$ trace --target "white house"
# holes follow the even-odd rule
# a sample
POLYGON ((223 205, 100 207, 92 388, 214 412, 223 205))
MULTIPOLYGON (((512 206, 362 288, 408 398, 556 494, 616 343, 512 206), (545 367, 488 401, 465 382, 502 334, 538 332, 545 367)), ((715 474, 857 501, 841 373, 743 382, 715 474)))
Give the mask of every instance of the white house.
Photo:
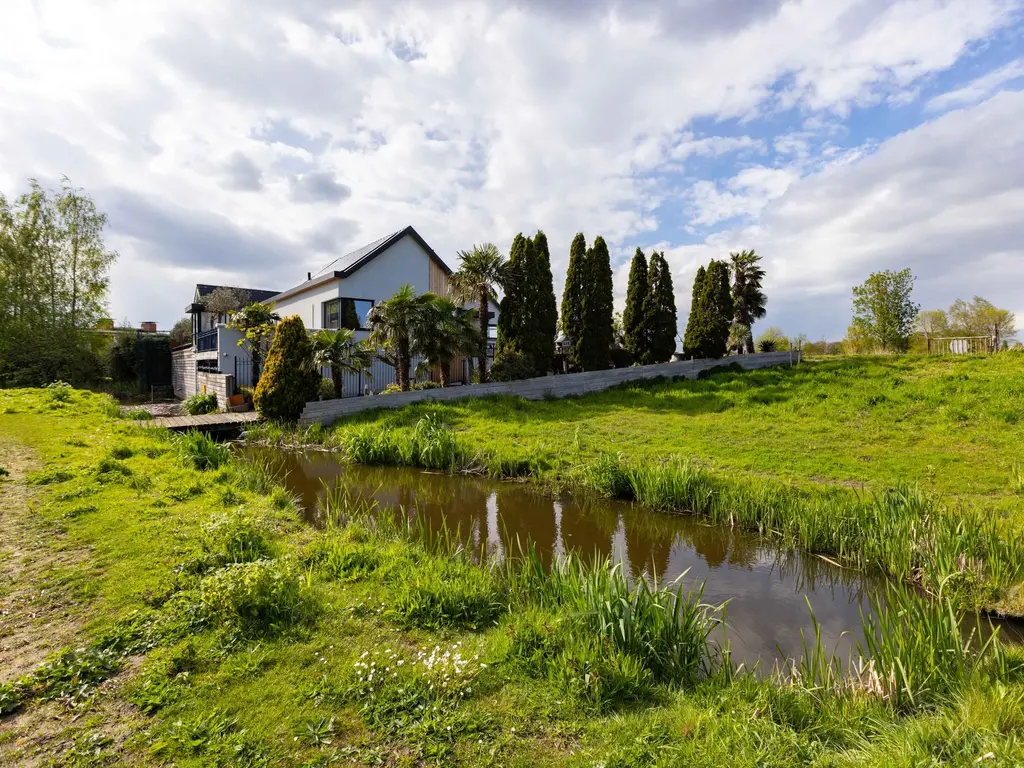
MULTIPOLYGON (((282 317, 299 315, 309 330, 346 327, 354 329, 357 339, 366 338, 368 313, 373 306, 390 297, 404 284, 409 283, 416 293, 431 292, 443 295, 448 292, 448 278, 452 270, 411 225, 334 260, 315 273, 308 273, 305 281, 285 291, 234 288, 251 300, 273 305, 276 313, 282 317)), ((212 374, 227 374, 234 377, 233 386, 252 385, 251 358, 246 350, 238 345, 239 333, 227 327, 227 317, 206 312, 203 302, 218 286, 197 285, 193 303, 185 310, 193 317, 193 341, 191 348, 175 351, 174 374, 177 392, 181 397, 198 391, 212 374)), ((394 380, 394 370, 379 361, 371 370, 372 376, 346 381, 346 393, 356 394, 368 388, 376 392, 394 380)), ((492 342, 496 335, 497 307, 491 306, 490 335, 492 342)), ((470 366, 466 363, 462 372, 453 372, 452 381, 468 380, 470 366)))
POLYGON ((347 327, 357 331, 356 338, 365 338, 368 312, 377 303, 390 297, 404 284, 409 283, 417 294, 429 291, 442 295, 448 293, 448 277, 452 271, 412 226, 408 226, 331 262, 316 273, 308 273, 306 281, 266 299, 265 303, 273 303, 275 311, 282 317, 298 314, 308 329, 320 329, 347 327))

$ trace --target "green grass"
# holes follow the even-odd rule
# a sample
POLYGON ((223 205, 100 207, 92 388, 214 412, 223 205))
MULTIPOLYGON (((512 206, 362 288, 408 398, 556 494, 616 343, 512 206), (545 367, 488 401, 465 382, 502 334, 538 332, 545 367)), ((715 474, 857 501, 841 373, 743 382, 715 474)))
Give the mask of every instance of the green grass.
POLYGON ((256 441, 318 443, 341 450, 354 462, 482 472, 498 477, 529 477, 548 486, 590 490, 665 510, 695 513, 720 523, 753 529, 858 568, 879 567, 895 579, 913 581, 934 594, 940 587, 973 605, 1024 616, 1024 496, 1020 466, 1024 432, 1024 355, 1015 353, 981 358, 848 358, 808 362, 796 368, 718 373, 701 380, 644 382, 578 398, 535 402, 503 397, 420 404, 397 410, 366 412, 326 430, 319 425, 295 432, 273 424, 253 429, 249 436, 256 441))
MULTIPOLYGON (((39 720, 7 714, 0 729, 0 762, 19 764, 38 757, 59 764, 281 765, 381 764, 631 766, 707 764, 738 766, 980 764, 1011 765, 1024 761, 1024 676, 1021 652, 968 638, 959 619, 957 594, 927 599, 899 591, 866 619, 870 640, 853 675, 812 637, 796 675, 758 677, 732 668, 719 631, 721 607, 702 604, 700 588, 631 583, 606 562, 588 566, 571 557, 546 570, 528 545, 500 565, 479 566, 452 531, 428 536, 405 517, 354 505, 341 491, 331 495, 325 531, 310 530, 266 467, 243 465, 232 458, 204 469, 170 435, 117 418, 101 397, 74 391, 60 410, 40 391, 0 391, 0 443, 3 465, 13 472, 0 488, 33 494, 18 518, 35 537, 19 544, 47 563, 49 589, 73 598, 66 612, 42 615, 38 629, 73 618, 74 639, 45 662, 15 675, 0 671, 0 706, 4 711, 37 710, 59 729, 51 736, 37 731, 39 720), (16 449, 34 453, 34 466, 21 466, 16 449)), ((449 440, 436 423, 422 427, 419 441, 445 467, 449 440)), ((613 484, 622 480, 621 465, 608 463, 601 471, 613 484)))

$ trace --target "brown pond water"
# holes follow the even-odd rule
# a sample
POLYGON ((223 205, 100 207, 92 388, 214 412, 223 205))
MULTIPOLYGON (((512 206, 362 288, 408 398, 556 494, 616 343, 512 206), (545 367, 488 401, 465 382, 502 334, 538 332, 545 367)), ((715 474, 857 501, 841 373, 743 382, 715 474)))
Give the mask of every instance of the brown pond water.
MULTIPOLYGON (((726 629, 735 662, 771 668, 777 660, 801 655, 801 631, 814 638, 808 603, 821 627, 824 645, 846 660, 861 636, 860 611, 869 611, 869 595, 877 594, 885 587, 881 577, 835 566, 815 556, 780 548, 777 543, 754 534, 705 524, 693 516, 661 514, 625 502, 551 497, 527 485, 398 468, 351 465, 326 452, 295 452, 243 446, 244 455, 270 458, 290 491, 298 498, 308 522, 321 525, 321 504, 329 488, 342 483, 354 499, 374 500, 384 507, 400 507, 423 518, 436 531, 444 522, 452 532, 457 529, 471 550, 499 560, 530 538, 546 560, 575 549, 580 555, 608 557, 634 578, 655 575, 662 582, 682 576, 684 585, 704 581, 704 601, 715 605, 727 602, 726 629)), ((1006 626, 1001 635, 1017 635, 1016 627, 1006 626)))

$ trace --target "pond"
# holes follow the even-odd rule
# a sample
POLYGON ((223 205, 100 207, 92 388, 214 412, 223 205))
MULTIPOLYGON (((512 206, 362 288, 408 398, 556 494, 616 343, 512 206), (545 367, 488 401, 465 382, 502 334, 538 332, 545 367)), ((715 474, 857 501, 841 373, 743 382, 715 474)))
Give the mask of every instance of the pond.
MULTIPOLYGON (((470 550, 500 559, 530 538, 546 561, 572 550, 584 556, 602 556, 619 564, 632 578, 656 576, 661 583, 681 576, 684 584, 704 581, 704 602, 715 604, 726 603, 726 630, 735 663, 772 668, 778 659, 799 657, 802 649, 801 630, 813 640, 813 628, 808 603, 821 627, 823 644, 845 660, 861 638, 860 611, 869 611, 869 598, 885 589, 882 577, 834 565, 816 556, 782 548, 775 542, 755 534, 706 524, 693 516, 661 514, 624 502, 599 499, 551 498, 530 485, 388 467, 349 465, 330 453, 282 451, 268 448, 242 447, 246 456, 270 458, 312 525, 321 525, 321 505, 328 489, 342 483, 352 498, 378 502, 383 507, 400 507, 422 519, 432 529, 457 529, 470 550)), ((1015 626, 1006 626, 1001 635, 1016 635, 1015 626)))

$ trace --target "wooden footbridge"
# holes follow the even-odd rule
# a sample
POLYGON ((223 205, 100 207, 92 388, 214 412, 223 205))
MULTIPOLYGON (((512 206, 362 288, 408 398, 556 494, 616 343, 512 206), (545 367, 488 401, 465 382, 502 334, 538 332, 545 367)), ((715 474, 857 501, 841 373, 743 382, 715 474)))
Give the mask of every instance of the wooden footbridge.
POLYGON ((165 428, 177 432, 193 430, 211 433, 223 433, 244 430, 247 425, 260 421, 260 415, 254 411, 245 412, 228 412, 189 416, 157 417, 150 420, 137 422, 141 425, 154 428, 165 428))

